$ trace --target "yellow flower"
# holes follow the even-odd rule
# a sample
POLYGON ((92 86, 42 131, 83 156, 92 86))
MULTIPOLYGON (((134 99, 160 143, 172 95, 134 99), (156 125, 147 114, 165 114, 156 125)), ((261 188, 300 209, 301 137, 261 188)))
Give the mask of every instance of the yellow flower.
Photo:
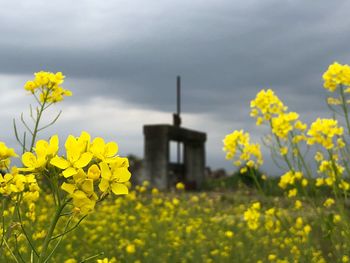
POLYGON ((61 188, 68 193, 73 200, 73 204, 75 208, 75 210, 82 214, 86 214, 90 213, 94 209, 96 202, 98 198, 94 191, 93 179, 89 178, 82 169, 79 169, 77 173, 73 177, 72 183, 63 182, 61 188))
POLYGON ((56 135, 52 136, 49 142, 48 142, 44 140, 39 140, 34 148, 36 155, 31 152, 25 152, 22 156, 22 162, 25 167, 23 168, 19 168, 20 171, 32 171, 37 170, 44 167, 46 164, 49 158, 57 154, 59 147, 59 142, 58 137, 59 136, 56 135))
POLYGON ((293 130, 293 124, 299 117, 298 113, 293 112, 289 112, 291 113, 282 113, 280 114, 276 117, 272 118, 272 131, 275 135, 279 137, 279 138, 286 139, 289 133, 289 132, 293 130))
POLYGON ((257 125, 260 125, 264 121, 268 121, 274 116, 272 115, 280 114, 286 111, 287 109, 271 89, 267 89, 269 90, 261 90, 257 95, 255 99, 251 101, 250 105, 251 109, 251 116, 254 117, 258 118, 257 123, 257 125))
POLYGON ((277 257, 275 254, 271 254, 269 255, 268 256, 268 260, 271 261, 275 261, 277 257))
POLYGON ((254 230, 255 230, 259 227, 260 211, 259 213, 260 207, 260 203, 258 202, 254 203, 253 203, 251 207, 247 209, 244 213, 244 219, 247 223, 249 229, 254 230))
POLYGON ((69 135, 67 139, 65 144, 67 159, 57 156, 51 159, 50 164, 51 164, 63 170, 62 175, 66 178, 70 177, 77 174, 79 168, 83 168, 87 166, 91 161, 93 156, 91 152, 86 152, 87 148, 88 142, 86 142, 84 133, 83 132, 80 138, 76 138, 71 135, 69 135))
POLYGON ((331 149, 334 147, 333 138, 337 138, 335 137, 343 134, 343 128, 338 126, 338 124, 337 120, 331 119, 322 119, 318 118, 315 122, 312 123, 310 128, 307 134, 309 137, 307 140, 307 144, 311 145, 315 144, 319 144, 326 148, 327 149, 331 149))
POLYGON ((348 65, 342 65, 336 62, 333 63, 333 64, 328 67, 327 71, 323 74, 324 84, 324 88, 325 88, 331 92, 334 92, 339 85, 348 86, 350 86, 350 66, 348 65))
POLYGON ((327 98, 327 103, 330 105, 338 105, 342 104, 341 100, 336 98, 330 97, 327 98))
POLYGON ((250 144, 250 135, 242 130, 238 131, 234 131, 233 133, 226 135, 225 139, 223 140, 224 146, 223 150, 226 151, 226 159, 238 158, 239 160, 235 159, 233 162, 236 166, 240 166, 244 161, 250 167, 257 167, 263 163, 263 160, 259 144, 250 144), (237 152, 241 153, 237 158, 236 156, 237 152))
POLYGON ((281 147, 280 150, 280 154, 283 156, 287 154, 288 152, 288 148, 286 147, 281 147))
POLYGON ((13 148, 8 148, 5 143, 4 143, 0 141, 0 169, 8 169, 10 164, 10 159, 8 159, 12 157, 16 157, 18 156, 15 152, 13 148))
POLYGON ((115 195, 128 194, 128 189, 124 183, 130 180, 131 175, 128 169, 129 164, 127 159, 118 157, 115 162, 110 164, 111 168, 109 167, 107 163, 102 162, 99 164, 101 171, 101 176, 102 178, 99 184, 99 189, 104 193, 108 192, 110 189, 115 195))
POLYGON ((345 190, 343 191, 348 191, 350 188, 350 184, 343 180, 341 180, 341 181, 338 186, 340 187, 338 188, 345 190))
POLYGON ((290 190, 289 189, 288 196, 289 198, 294 197, 297 195, 298 190, 295 188, 290 190))
POLYGON ((176 189, 181 191, 185 189, 185 185, 181 182, 178 182, 176 185, 176 189))
POLYGON ((302 206, 302 202, 300 200, 296 200, 295 203, 294 207, 296 208, 294 209, 298 209, 297 210, 301 208, 302 206))
POLYGON ((134 254, 136 251, 135 245, 131 244, 130 244, 126 246, 126 252, 129 254, 134 254))
POLYGON ((35 76, 34 80, 26 82, 24 89, 32 93, 33 94, 39 91, 39 98, 40 102, 45 103, 55 103, 63 100, 64 96, 71 96, 72 92, 63 88, 60 86, 63 82, 65 77, 61 72, 54 73, 41 71, 34 74, 35 76))
POLYGON ((225 234, 226 237, 231 238, 235 235, 234 234, 232 231, 226 231, 225 234))
POLYGON ((335 223, 335 224, 341 221, 341 216, 339 214, 335 214, 333 217, 333 223, 335 223))
POLYGON ((334 199, 330 198, 329 198, 322 204, 326 207, 329 207, 333 205, 335 203, 334 199))
POLYGON ((106 144, 104 140, 102 138, 98 137, 93 140, 93 141, 91 145, 90 150, 94 155, 96 158, 104 162, 108 163, 113 161, 118 151, 118 145, 114 142, 110 142, 106 144))

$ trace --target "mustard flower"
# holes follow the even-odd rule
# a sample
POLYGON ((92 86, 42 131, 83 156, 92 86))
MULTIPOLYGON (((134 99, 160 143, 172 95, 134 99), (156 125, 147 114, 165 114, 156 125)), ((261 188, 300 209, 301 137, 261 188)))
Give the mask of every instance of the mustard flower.
POLYGON ((176 189, 181 191, 182 190, 186 189, 185 188, 185 186, 182 182, 178 182, 176 185, 176 189))
POLYGON ((131 175, 128 170, 129 164, 127 159, 125 158, 118 157, 115 162, 114 162, 109 165, 103 161, 99 164, 101 171, 101 181, 99 184, 99 188, 103 193, 107 193, 110 189, 115 195, 128 194, 128 189, 125 183, 130 180, 131 175))
POLYGON ((13 148, 8 148, 5 143, 4 143, 0 141, 0 169, 8 169, 10 164, 10 158, 12 157, 16 157, 18 156, 15 152, 13 148))
POLYGON ((244 219, 247 223, 249 229, 254 230, 255 230, 259 227, 260 211, 260 207, 261 207, 259 202, 255 202, 257 203, 253 203, 244 213, 244 219))
POLYGON ((324 148, 328 149, 332 149, 334 146, 334 139, 335 137, 343 135, 343 128, 338 126, 338 124, 337 120, 331 119, 322 119, 318 118, 315 122, 312 123, 310 128, 306 135, 310 136, 307 139, 307 144, 311 145, 315 144, 319 144, 323 146, 324 148))
POLYGON ((44 167, 45 167, 46 164, 49 158, 50 158, 57 154, 59 147, 59 140, 57 135, 53 135, 55 136, 52 136, 49 142, 48 142, 44 140, 39 140, 34 148, 35 155, 31 152, 25 152, 22 156, 22 162, 25 167, 21 168, 18 169, 21 171, 31 171, 38 170, 44 167))
POLYGON ((329 66, 327 70, 323 75, 324 84, 324 88, 330 91, 330 92, 334 92, 339 85, 350 86, 350 66, 345 64, 346 65, 342 65, 336 62, 335 62, 329 66))
POLYGON ((70 177, 78 173, 78 169, 86 167, 89 164, 93 157, 92 153, 87 151, 88 143, 85 137, 88 137, 82 132, 82 136, 78 138, 73 137, 75 136, 69 135, 65 143, 66 153, 67 159, 57 156, 51 159, 50 164, 51 164, 63 170, 62 175, 66 178, 70 177))
POLYGON ((255 99, 251 101, 250 105, 251 109, 251 116, 257 118, 257 125, 261 124, 265 121, 269 121, 273 117, 280 114, 286 112, 287 108, 274 93, 271 89, 267 89, 269 90, 261 90, 257 95, 255 99))
POLYGON ((263 162, 263 160, 259 144, 250 144, 250 138, 249 133, 245 132, 242 130, 236 131, 232 133, 227 135, 226 136, 223 141, 224 146, 223 149, 226 153, 226 159, 234 159, 234 165, 239 166, 244 162, 250 167, 256 167, 260 166, 263 162), (236 157, 237 153, 240 153, 240 155, 236 157))
POLYGON ((24 89, 34 94, 38 91, 39 95, 39 99, 42 103, 46 102, 51 103, 55 103, 63 100, 64 96, 71 96, 72 92, 68 90, 63 88, 60 86, 64 81, 65 76, 60 72, 55 73, 49 72, 41 71, 34 74, 35 76, 34 80, 27 81, 24 86, 24 89))
POLYGON ((286 139, 289 133, 289 132, 293 130, 293 123, 298 120, 299 116, 297 113, 293 112, 288 112, 290 113, 282 113, 272 119, 272 131, 275 135, 279 137, 279 138, 286 139))
POLYGON ((335 202, 333 198, 328 198, 323 204, 325 207, 329 207, 333 205, 334 203, 335 205, 335 202))
POLYGON ((90 147, 90 152, 93 153, 96 158, 106 163, 113 162, 116 155, 118 151, 118 146, 115 142, 111 142, 105 143, 105 142, 102 138, 98 137, 93 140, 93 141, 90 147))

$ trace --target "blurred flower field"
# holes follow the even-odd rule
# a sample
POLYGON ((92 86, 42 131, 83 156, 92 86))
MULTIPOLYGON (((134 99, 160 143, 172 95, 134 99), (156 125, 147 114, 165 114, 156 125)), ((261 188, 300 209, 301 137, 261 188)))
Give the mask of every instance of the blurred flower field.
POLYGON ((291 111, 271 89, 261 90, 250 103, 251 115, 258 126, 265 125, 270 128, 270 133, 263 137, 264 145, 271 149, 271 157, 281 170, 280 177, 274 178, 264 174, 259 170, 264 161, 260 144, 251 142, 250 134, 243 130, 235 130, 223 139, 223 149, 228 160, 238 167, 236 175, 220 181, 208 181, 201 192, 187 192, 183 183, 178 181, 175 189, 162 193, 146 181, 141 185, 131 186, 128 158, 119 156, 117 142, 106 142, 101 137, 91 138, 89 133, 82 131, 80 136, 69 135, 64 144, 65 154, 61 154, 58 135, 53 135, 47 140, 37 140, 38 133, 54 124, 61 113, 47 125, 39 125, 42 114, 48 107, 73 94, 60 86, 64 79, 63 73, 37 72, 33 81, 26 82, 25 89, 35 98, 38 105, 34 111, 30 106, 31 127, 21 115, 21 121, 26 130, 21 138, 14 120, 15 136, 23 151, 20 155, 0 141, 0 197, 1 205, 0 262, 62 262, 67 263, 90 262, 104 263, 113 262, 275 262, 340 262, 345 263, 350 261, 350 205, 349 201, 350 181, 350 124, 348 104, 350 104, 350 66, 333 63, 323 75, 324 87, 330 94, 326 100, 332 116, 327 118, 318 118, 309 125, 302 121, 298 113, 291 111), (21 157, 22 167, 11 166, 12 157, 21 157), (26 131, 31 135, 28 143, 26 131))
MULTIPOLYGON (((348 238, 338 234, 345 224, 330 208, 326 210, 319 209, 320 216, 311 212, 311 205, 306 201, 294 202, 287 198, 278 196, 262 197, 253 189, 242 186, 237 192, 226 191, 189 193, 179 190, 169 193, 163 193, 142 185, 125 197, 107 202, 97 207, 95 212, 88 217, 81 226, 74 231, 69 238, 63 239, 60 248, 52 259, 52 262, 96 262, 96 260, 109 259, 101 262, 337 262, 347 262, 349 247, 348 238), (329 231, 327 236, 322 235, 321 227, 326 227, 320 217, 321 213, 327 220, 329 231), (96 255, 91 261, 83 261, 96 255), (334 242, 339 245, 333 247, 334 242)), ((31 229, 39 229, 32 234, 33 240, 39 244, 45 235, 42 231, 50 220, 50 215, 54 212, 52 208, 53 200, 48 199, 40 203, 41 215, 31 229)), ((20 250, 24 254, 30 252, 24 245, 20 250)), ((62 226, 56 230, 59 234, 62 226)))

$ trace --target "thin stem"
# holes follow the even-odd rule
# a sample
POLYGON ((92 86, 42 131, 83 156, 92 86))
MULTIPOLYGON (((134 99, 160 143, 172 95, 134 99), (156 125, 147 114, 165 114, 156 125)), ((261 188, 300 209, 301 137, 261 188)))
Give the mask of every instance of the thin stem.
POLYGON ((16 251, 18 255, 20 260, 24 263, 25 263, 25 262, 18 248, 18 237, 19 236, 15 235, 15 251, 16 251))
MULTIPOLYGON (((48 262, 48 261, 53 255, 56 250, 61 242, 63 238, 63 235, 62 235, 54 247, 49 255, 46 259, 44 263, 48 262)), ((70 223, 73 218, 74 217, 70 217, 67 222, 65 226, 64 231, 65 232, 68 227, 70 223)))
POLYGON ((95 258, 100 256, 104 255, 104 252, 101 252, 101 253, 88 257, 80 261, 79 263, 83 263, 95 258))
POLYGON ((343 85, 340 85, 340 93, 342 101, 342 107, 344 114, 345 119, 348 131, 349 135, 350 133, 350 124, 348 116, 348 110, 347 108, 345 96, 344 89, 343 85))
POLYGON ((0 249, 2 246, 4 241, 5 235, 5 220, 4 213, 6 202, 5 198, 3 198, 2 203, 1 215, 2 221, 2 236, 0 244, 0 249))
POLYGON ((10 248, 6 240, 4 240, 4 243, 12 256, 17 263, 19 263, 19 261, 18 261, 16 256, 15 256, 13 252, 10 248))
POLYGON ((33 151, 33 149, 35 142, 36 137, 38 132, 38 128, 41 117, 45 107, 46 99, 45 97, 43 104, 42 102, 41 107, 39 111, 37 111, 37 116, 35 125, 32 135, 33 133, 31 145, 30 147, 30 151, 33 151))
POLYGON ((29 133, 33 135, 33 132, 32 131, 25 121, 23 115, 23 113, 21 113, 21 121, 25 127, 29 132, 29 133))
POLYGON ((24 234, 31 248, 38 257, 39 255, 31 241, 23 225, 22 219, 21 217, 20 210, 19 206, 17 206, 17 210, 18 218, 20 222, 20 224, 22 231, 24 234))
POLYGON ((43 243, 42 250, 38 260, 38 263, 41 263, 45 261, 45 258, 51 238, 56 226, 59 219, 62 211, 66 205, 67 205, 68 201, 66 201, 57 209, 55 214, 53 218, 52 219, 48 232, 43 243))
POLYGON ((73 227, 66 231, 66 230, 65 228, 64 232, 58 235, 51 238, 51 241, 56 239, 62 236, 63 236, 68 233, 72 231, 77 228, 82 221, 88 216, 86 215, 82 217, 77 223, 77 224, 73 226, 73 227))

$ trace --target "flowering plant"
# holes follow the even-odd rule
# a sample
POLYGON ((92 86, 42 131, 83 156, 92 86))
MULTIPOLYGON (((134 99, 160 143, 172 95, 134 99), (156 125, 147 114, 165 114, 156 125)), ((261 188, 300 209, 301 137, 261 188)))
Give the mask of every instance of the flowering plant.
POLYGON ((43 112, 52 105, 63 100, 67 96, 71 96, 72 92, 61 86, 65 77, 61 72, 55 73, 41 71, 35 74, 35 78, 27 82, 24 87, 35 99, 38 105, 34 113, 30 106, 30 115, 33 122, 32 129, 21 114, 21 120, 27 131, 23 133, 23 139, 20 138, 16 123, 14 120, 16 138, 23 150, 21 157, 22 167, 11 166, 11 157, 19 157, 12 148, 7 147, 4 142, 0 142, 0 191, 1 209, 0 214, 2 229, 0 236, 0 259, 8 260, 10 258, 16 262, 48 262, 58 248, 63 237, 79 226, 86 216, 94 211, 96 204, 102 201, 111 193, 118 195, 128 194, 127 184, 131 175, 128 169, 128 159, 118 156, 118 145, 114 142, 105 142, 101 137, 93 138, 84 130, 78 138, 70 134, 65 142, 65 154, 61 155, 59 151, 59 135, 54 135, 48 140, 36 140, 39 132, 55 123, 61 112, 48 125, 40 126, 43 112), (47 229, 35 230, 35 222, 45 215, 41 215, 35 205, 39 198, 52 198, 55 205, 55 212, 47 229), (26 136, 29 131, 31 138, 28 146, 26 136), (63 225, 63 229, 57 230, 57 224, 63 225))

